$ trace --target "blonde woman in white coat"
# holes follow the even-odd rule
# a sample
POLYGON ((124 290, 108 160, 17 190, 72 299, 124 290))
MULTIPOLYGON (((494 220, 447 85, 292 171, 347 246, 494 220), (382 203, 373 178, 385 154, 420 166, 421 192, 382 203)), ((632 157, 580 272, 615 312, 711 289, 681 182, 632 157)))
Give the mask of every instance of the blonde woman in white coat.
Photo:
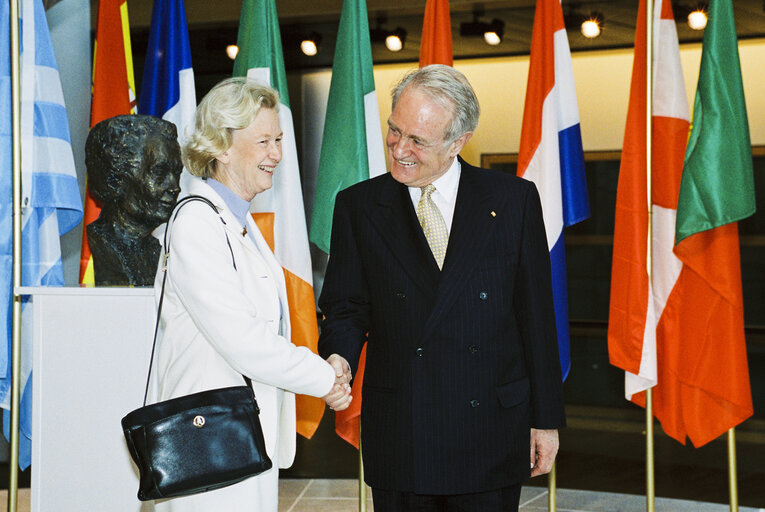
MULTIPOLYGON (((156 501, 156 510, 174 511, 278 512, 278 468, 291 466, 295 453, 295 392, 323 398, 335 410, 345 409, 350 402, 350 370, 331 358, 329 363, 305 348, 291 344, 289 316, 283 272, 247 210, 252 197, 272 187, 272 176, 281 158, 281 131, 277 115, 278 97, 277 92, 241 77, 222 81, 202 101, 197 109, 194 130, 183 149, 184 166, 196 177, 190 180, 186 194, 204 196, 217 206, 220 216, 202 201, 185 204, 170 227, 170 253, 157 352, 156 400, 164 400, 204 390, 243 384, 242 374, 250 378, 258 404, 267 451, 274 464, 271 470, 228 487, 191 496, 156 501)), ((162 269, 158 271, 155 289, 160 290, 162 269)))

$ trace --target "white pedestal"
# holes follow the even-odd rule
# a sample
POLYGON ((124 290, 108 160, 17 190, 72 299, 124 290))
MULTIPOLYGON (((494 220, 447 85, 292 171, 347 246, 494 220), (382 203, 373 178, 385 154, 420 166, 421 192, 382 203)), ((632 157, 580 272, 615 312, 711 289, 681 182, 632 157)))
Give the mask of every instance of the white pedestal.
POLYGON ((154 510, 152 503, 142 503, 137 499, 138 475, 127 450, 120 422, 125 414, 142 405, 155 321, 153 289, 149 288, 22 288, 19 293, 32 296, 33 314, 33 398, 31 512, 81 512, 85 511, 134 512, 154 510))

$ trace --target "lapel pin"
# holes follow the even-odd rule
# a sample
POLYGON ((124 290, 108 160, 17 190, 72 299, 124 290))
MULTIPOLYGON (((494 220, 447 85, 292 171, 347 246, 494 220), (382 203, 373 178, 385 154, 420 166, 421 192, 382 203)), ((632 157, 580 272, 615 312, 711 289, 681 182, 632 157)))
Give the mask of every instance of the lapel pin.
POLYGON ((492 217, 496 217, 496 215, 495 211, 491 211, 490 214, 492 217))

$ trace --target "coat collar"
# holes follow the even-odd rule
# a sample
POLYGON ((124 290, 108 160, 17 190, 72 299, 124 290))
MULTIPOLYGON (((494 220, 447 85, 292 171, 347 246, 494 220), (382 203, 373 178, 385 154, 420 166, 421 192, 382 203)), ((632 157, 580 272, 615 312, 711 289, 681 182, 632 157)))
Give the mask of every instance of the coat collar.
POLYGON ((224 221, 226 230, 231 244, 238 243, 241 247, 264 260, 277 284, 280 301, 282 305, 282 331, 285 335, 289 335, 288 301, 284 271, 264 237, 251 214, 247 216, 247 231, 254 236, 242 236, 242 228, 240 223, 228 208, 224 200, 213 188, 200 178, 194 178, 188 182, 188 195, 200 195, 210 200, 219 210, 220 214, 224 221))
POLYGON ((440 273, 420 226, 406 186, 394 180, 388 173, 383 179, 383 183, 376 203, 371 207, 369 214, 373 224, 400 263, 402 268, 408 273, 413 281, 425 290, 434 288, 437 284, 440 277, 440 273))
POLYGON ((406 186, 397 182, 389 175, 385 178, 377 201, 369 211, 371 221, 402 267, 416 284, 425 290, 437 290, 431 315, 426 324, 426 330, 435 325, 457 297, 460 288, 471 276, 476 255, 480 255, 493 233, 497 218, 496 214, 502 207, 506 199, 499 195, 490 182, 481 176, 482 170, 468 164, 460 158, 462 168, 452 224, 443 269, 439 271, 418 221, 406 186))

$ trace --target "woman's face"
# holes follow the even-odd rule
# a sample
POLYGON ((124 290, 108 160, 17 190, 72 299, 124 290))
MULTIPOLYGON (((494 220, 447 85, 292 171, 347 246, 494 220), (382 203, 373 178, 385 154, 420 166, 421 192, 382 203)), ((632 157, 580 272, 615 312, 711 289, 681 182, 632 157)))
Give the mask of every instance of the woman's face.
POLYGON ((282 156, 281 144, 282 134, 277 112, 273 109, 261 108, 253 122, 245 128, 233 131, 231 147, 217 158, 218 162, 218 167, 215 178, 225 185, 240 197, 248 201, 252 200, 256 194, 271 188, 273 174, 282 156))

